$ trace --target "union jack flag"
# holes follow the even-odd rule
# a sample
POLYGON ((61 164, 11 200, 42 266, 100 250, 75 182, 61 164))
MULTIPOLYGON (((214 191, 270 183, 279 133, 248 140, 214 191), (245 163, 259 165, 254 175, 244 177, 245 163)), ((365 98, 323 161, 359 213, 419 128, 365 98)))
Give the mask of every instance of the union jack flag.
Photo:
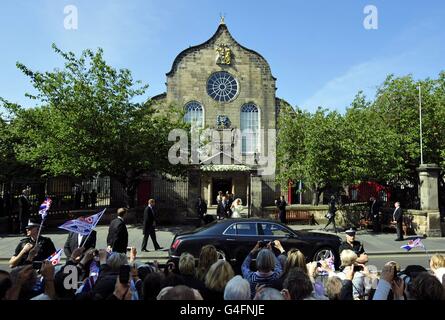
POLYGON ((63 250, 61 249, 59 249, 49 257, 46 259, 51 262, 54 266, 60 263, 61 257, 63 250))
POLYGON ((106 209, 105 209, 100 212, 94 215, 86 217, 81 217, 77 219, 71 220, 70 220, 59 226, 59 228, 80 234, 85 235, 89 235, 93 229, 94 229, 104 213, 106 209))
POLYGON ((420 238, 418 238, 414 240, 410 240, 407 245, 405 245, 401 246, 401 248, 406 250, 409 251, 414 248, 416 247, 420 247, 424 248, 424 246, 420 238))
POLYGON ((41 216, 43 221, 46 218, 47 214, 47 212, 50 208, 52 201, 50 198, 46 198, 44 202, 40 205, 39 209, 39 213, 41 216))

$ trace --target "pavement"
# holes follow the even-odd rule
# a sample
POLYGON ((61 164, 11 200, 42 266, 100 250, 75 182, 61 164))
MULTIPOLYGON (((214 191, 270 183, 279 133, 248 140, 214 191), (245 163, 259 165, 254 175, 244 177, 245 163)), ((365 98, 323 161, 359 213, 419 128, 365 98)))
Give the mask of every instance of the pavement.
MULTIPOLYGON (((374 258, 377 260, 387 261, 400 258, 407 259, 414 262, 418 259, 424 260, 423 257, 438 253, 445 254, 445 238, 426 238, 422 240, 425 247, 426 251, 420 248, 415 248, 408 252, 400 247, 408 242, 406 241, 393 241, 397 236, 393 233, 381 233, 375 234, 371 231, 363 230, 359 230, 356 235, 356 239, 362 242, 370 260, 374 258)), ((168 250, 175 234, 180 232, 193 230, 195 227, 187 225, 182 226, 160 227, 156 231, 158 243, 165 249, 155 251, 150 238, 147 247, 150 252, 139 252, 140 250, 143 237, 141 227, 134 225, 127 226, 129 234, 129 246, 133 246, 137 248, 138 252, 138 259, 143 262, 156 260, 161 261, 168 259, 168 250)), ((12 235, 0 235, 0 266, 5 266, 13 254, 16 247, 20 240, 24 236, 12 235)), ((68 233, 60 229, 54 231, 42 232, 43 235, 51 238, 57 248, 63 248, 68 233)), ((102 248, 106 248, 106 239, 108 231, 108 226, 96 226, 97 236, 97 247, 102 248)), ((290 225, 291 228, 297 230, 310 230, 314 231, 325 232, 320 230, 323 226, 297 225, 290 225)), ((338 235, 344 239, 344 234, 339 231, 338 235)), ((416 238, 416 236, 411 236, 406 239, 416 238)))
MULTIPOLYGON (((370 230, 358 230, 356 234, 356 240, 362 242, 365 250, 369 256, 388 255, 400 255, 431 254, 438 253, 445 254, 445 237, 434 238, 425 237, 422 235, 413 235, 405 237, 406 241, 395 241, 396 237, 396 233, 375 233, 370 230), (403 245, 407 244, 409 240, 415 239, 421 237, 426 250, 419 248, 415 248, 408 252, 404 249, 399 248, 403 245)), ((309 230, 322 232, 322 226, 292 225, 290 227, 296 230, 309 230)), ((345 237, 344 233, 339 231, 337 234, 344 239, 345 237)))

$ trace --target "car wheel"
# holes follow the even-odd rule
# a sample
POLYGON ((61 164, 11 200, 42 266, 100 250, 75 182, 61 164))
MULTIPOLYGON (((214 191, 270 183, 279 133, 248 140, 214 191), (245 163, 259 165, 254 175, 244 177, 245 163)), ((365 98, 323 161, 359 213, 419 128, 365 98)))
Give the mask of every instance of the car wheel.
POLYGON ((325 260, 331 258, 333 258, 335 263, 335 254, 333 250, 331 248, 327 247, 323 247, 323 248, 318 249, 314 255, 312 261, 316 261, 325 260))

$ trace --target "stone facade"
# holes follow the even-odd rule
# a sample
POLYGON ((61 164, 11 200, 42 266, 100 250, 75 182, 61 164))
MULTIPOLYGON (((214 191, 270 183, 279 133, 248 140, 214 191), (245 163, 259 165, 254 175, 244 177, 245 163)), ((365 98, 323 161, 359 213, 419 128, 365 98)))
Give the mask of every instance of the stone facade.
MULTIPOLYGON (((166 102, 171 103, 176 103, 182 106, 191 101, 197 101, 201 103, 204 109, 205 127, 215 127, 217 115, 227 115, 232 123, 233 127, 240 128, 240 108, 247 103, 253 103, 260 109, 260 123, 262 129, 275 128, 276 121, 275 114, 276 101, 275 96, 275 79, 266 60, 259 54, 240 45, 234 40, 225 24, 220 24, 215 34, 206 42, 200 45, 186 49, 178 55, 173 64, 172 70, 167 75, 167 89, 166 102), (232 102, 218 102, 208 95, 206 90, 209 77, 214 73, 220 71, 227 71, 237 79, 239 88, 237 96, 232 102), (232 52, 232 60, 230 65, 219 65, 215 61, 217 47, 222 44, 228 45, 232 52)), ((265 145, 262 149, 268 150, 265 145)))
MULTIPOLYGON (((198 102, 203 108, 203 121, 204 128, 216 129, 218 116, 227 116, 230 121, 230 127, 227 131, 232 133, 234 129, 241 129, 241 107, 246 104, 253 104, 258 108, 259 120, 259 129, 264 130, 264 135, 260 140, 254 156, 268 156, 269 147, 275 148, 275 139, 271 139, 273 145, 268 145, 268 130, 276 130, 277 112, 281 100, 276 97, 276 80, 273 76, 268 62, 258 53, 242 46, 231 35, 223 21, 209 40, 199 45, 186 49, 179 54, 174 61, 171 69, 167 74, 167 88, 166 93, 154 97, 164 103, 184 107, 190 102, 198 102), (211 96, 207 91, 208 81, 213 74, 222 71, 227 72, 236 79, 238 89, 235 97, 228 101, 221 102, 211 96)), ((216 170, 202 170, 202 164, 191 167, 188 177, 188 197, 187 201, 188 213, 194 212, 194 204, 199 194, 211 206, 215 204, 217 188, 224 188, 223 192, 228 191, 234 193, 235 198, 241 198, 244 205, 249 205, 249 213, 259 215, 263 206, 273 204, 273 200, 279 191, 273 182, 274 174, 264 177, 258 175, 255 164, 245 166, 245 170, 237 171, 232 168, 221 166, 216 170)), ((240 161, 244 163, 247 155, 243 155, 240 161)), ((234 156, 230 161, 234 164, 234 156)))

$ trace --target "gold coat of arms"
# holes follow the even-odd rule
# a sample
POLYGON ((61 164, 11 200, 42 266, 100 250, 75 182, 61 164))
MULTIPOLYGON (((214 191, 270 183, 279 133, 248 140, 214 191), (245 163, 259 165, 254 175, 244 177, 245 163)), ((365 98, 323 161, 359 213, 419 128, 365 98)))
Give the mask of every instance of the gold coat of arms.
POLYGON ((231 50, 227 45, 223 44, 218 46, 217 45, 216 52, 217 54, 216 59, 216 63, 218 64, 229 65, 231 64, 231 60, 232 54, 231 50))

